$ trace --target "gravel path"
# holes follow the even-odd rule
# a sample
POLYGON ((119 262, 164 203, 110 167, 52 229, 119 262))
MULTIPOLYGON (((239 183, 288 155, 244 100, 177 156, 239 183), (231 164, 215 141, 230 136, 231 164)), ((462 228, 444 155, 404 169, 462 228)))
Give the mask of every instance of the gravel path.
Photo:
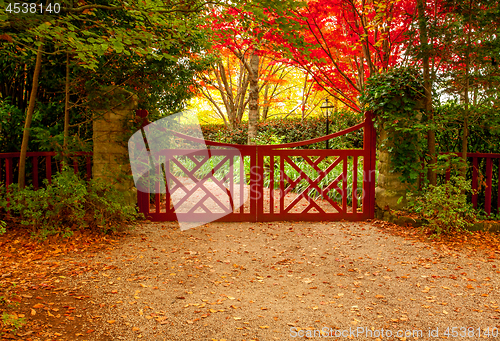
POLYGON ((96 309, 86 318, 101 319, 102 328, 93 337, 117 340, 293 340, 301 337, 320 338, 320 333, 329 340, 359 339, 363 340, 434 340, 445 338, 448 326, 451 339, 496 339, 492 336, 483 336, 486 330, 495 335, 500 334, 499 259, 469 255, 443 247, 438 248, 415 240, 389 234, 369 223, 327 222, 273 223, 212 223, 182 232, 172 223, 151 223, 142 225, 120 240, 112 250, 99 253, 94 259, 103 271, 88 272, 75 278, 75 285, 84 287, 96 309))

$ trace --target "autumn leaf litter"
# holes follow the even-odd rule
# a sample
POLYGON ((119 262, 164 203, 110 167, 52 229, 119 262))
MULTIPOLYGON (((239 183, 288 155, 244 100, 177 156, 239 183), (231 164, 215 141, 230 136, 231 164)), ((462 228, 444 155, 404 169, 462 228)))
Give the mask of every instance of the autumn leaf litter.
POLYGON ((442 246, 419 242, 410 231, 397 236, 369 223, 328 222, 275 222, 271 223, 212 223, 182 232, 175 223, 148 223, 120 238, 118 243, 94 257, 95 270, 74 278, 74 286, 83 286, 95 309, 86 318, 100 320, 100 329, 86 337, 98 339, 109 334, 110 339, 135 340, 290 340, 292 330, 339 330, 361 327, 374 330, 423 330, 425 340, 430 327, 444 330, 448 327, 500 328, 498 253, 466 253, 442 246))

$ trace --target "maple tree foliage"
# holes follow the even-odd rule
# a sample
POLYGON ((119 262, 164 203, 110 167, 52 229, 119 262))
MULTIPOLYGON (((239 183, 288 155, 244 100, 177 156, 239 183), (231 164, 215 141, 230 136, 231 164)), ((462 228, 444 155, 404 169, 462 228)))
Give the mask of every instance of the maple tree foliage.
POLYGON ((264 3, 266 2, 244 3, 227 8, 214 8, 211 15, 212 19, 208 24, 213 30, 214 49, 227 49, 234 54, 245 68, 248 75, 249 88, 248 93, 248 144, 254 143, 257 135, 257 125, 259 118, 259 75, 263 56, 272 55, 273 47, 273 40, 268 38, 274 32, 278 31, 285 34, 289 34, 293 25, 286 22, 279 22, 273 19, 285 13, 291 13, 290 9, 296 8, 297 3, 290 1, 264 3))
MULTIPOLYGON (((308 75, 298 68, 278 62, 266 56, 261 56, 258 74, 259 78, 259 120, 264 121, 273 116, 287 116, 301 113, 303 118, 311 113, 314 108, 318 106, 317 96, 319 92, 312 89, 313 83, 308 79, 308 75)), ((211 69, 199 75, 198 86, 198 95, 200 103, 207 103, 212 109, 212 116, 223 121, 226 127, 233 129, 241 122, 248 108, 249 72, 231 50, 223 47, 217 49, 218 59, 213 64, 211 69)))
POLYGON ((295 11, 295 15, 289 19, 300 24, 302 28, 294 39, 285 39, 278 35, 272 36, 274 41, 288 50, 287 58, 289 62, 306 70, 317 85, 355 111, 361 111, 357 99, 366 81, 371 75, 388 69, 404 60, 404 51, 409 42, 405 34, 410 28, 415 16, 415 2, 408 0, 397 1, 391 0, 370 1, 348 0, 308 1, 306 7, 295 11))
POLYGON ((249 84, 248 73, 243 64, 232 52, 225 49, 220 49, 218 61, 214 62, 210 70, 200 75, 199 86, 199 95, 208 101, 218 117, 222 118, 226 127, 234 128, 237 124, 241 122, 245 108, 248 103, 247 93, 249 84))

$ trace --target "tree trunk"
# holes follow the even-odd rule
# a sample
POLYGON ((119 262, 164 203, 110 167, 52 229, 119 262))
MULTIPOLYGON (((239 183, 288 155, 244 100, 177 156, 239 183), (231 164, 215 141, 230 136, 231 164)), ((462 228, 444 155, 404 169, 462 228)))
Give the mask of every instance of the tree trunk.
POLYGON ((19 188, 22 189, 25 187, 25 180, 26 156, 28 147, 29 137, 29 132, 33 115, 35 104, 38 86, 38 79, 41 69, 42 52, 43 48, 43 41, 38 48, 36 59, 35 70, 34 70, 32 86, 26 118, 23 132, 23 136, 20 156, 19 167, 18 180, 19 188))
MULTIPOLYGON (((424 0, 417 0, 418 15, 419 19, 420 41, 423 52, 423 71, 425 95, 425 104, 424 108, 427 119, 431 124, 433 123, 432 100, 432 83, 430 78, 429 65, 429 52, 427 28, 425 13, 424 0)), ((431 158, 427 175, 429 183, 435 186, 437 182, 435 165, 436 167, 436 154, 435 131, 430 129, 427 135, 427 142, 428 152, 431 158)))
MULTIPOLYGON (((241 121, 245 110, 247 100, 246 98, 246 94, 248 90, 249 85, 248 72, 243 73, 242 71, 240 74, 243 74, 243 79, 240 86, 241 91, 239 93, 237 99, 237 107, 236 124, 240 124, 241 121)), ((247 69, 242 69, 245 70, 247 69)))
POLYGON ((65 111, 64 120, 64 130, 63 151, 63 155, 67 153, 68 140, 69 134, 69 80, 70 82, 69 75, 70 75, 69 68, 69 55, 67 52, 66 67, 65 89, 65 106, 64 113, 65 111))
MULTIPOLYGON (((464 115, 464 125, 462 135, 462 151, 461 155, 463 160, 464 165, 461 170, 461 176, 465 178, 467 171, 467 154, 468 148, 467 144, 468 130, 469 104, 469 83, 470 59, 471 37, 471 30, 469 26, 467 29, 467 41, 465 65, 465 78, 464 101, 465 112, 464 115)), ((470 26, 471 17, 471 13, 472 1, 469 1, 468 23, 470 26)))
POLYGON ((270 85, 268 84, 266 84, 264 89, 263 100, 262 110, 261 121, 263 121, 267 120, 270 105, 269 90, 270 85))
POLYGON ((257 136, 257 127, 259 115, 259 106, 258 102, 259 98, 259 87, 258 83, 259 75, 259 56, 254 52, 250 57, 250 70, 249 74, 250 80, 249 101, 248 128, 248 140, 247 144, 252 145, 256 144, 255 140, 257 136))

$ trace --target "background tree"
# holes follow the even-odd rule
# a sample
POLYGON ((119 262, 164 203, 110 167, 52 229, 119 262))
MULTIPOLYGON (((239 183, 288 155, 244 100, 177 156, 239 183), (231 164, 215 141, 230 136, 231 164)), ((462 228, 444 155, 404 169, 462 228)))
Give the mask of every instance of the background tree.
POLYGON ((209 23, 215 32, 214 38, 216 48, 224 47, 232 51, 246 69, 249 84, 248 95, 248 144, 254 144, 257 136, 257 125, 259 118, 259 67, 261 63, 261 57, 272 51, 274 46, 268 38, 278 32, 282 35, 290 35, 296 25, 289 21, 279 21, 275 18, 281 18, 288 12, 291 16, 293 10, 297 8, 298 3, 291 1, 276 2, 268 3, 263 1, 244 3, 228 8, 215 8, 212 14, 213 20, 209 23))
MULTIPOLYGON (((191 47, 200 45, 200 10, 206 3, 192 0, 188 5, 184 2, 167 4, 161 1, 124 3, 117 1, 104 5, 93 3, 82 5, 66 2, 61 2, 61 13, 53 13, 38 16, 30 13, 16 13, 3 3, 1 17, 3 21, 0 26, 2 30, 1 38, 13 47, 5 50, 27 56, 29 51, 40 45, 41 41, 46 41, 45 54, 53 56, 61 55, 68 56, 81 68, 96 70, 101 62, 112 54, 131 56, 146 56, 155 61, 169 60, 177 63, 193 51, 191 47)), ((28 112, 25 127, 19 170, 20 187, 24 186, 25 159, 32 113, 28 112)), ((28 106, 32 111, 35 107, 36 93, 32 92, 31 101, 28 106)), ((69 119, 63 121, 69 123, 69 119)))
POLYGON ((352 110, 361 111, 358 99, 366 81, 369 77, 404 61, 404 50, 409 43, 404 35, 411 25, 415 12, 415 2, 407 0, 394 2, 390 0, 373 1, 343 0, 328 0, 326 1, 308 1, 306 7, 297 11, 295 18, 289 18, 302 26, 298 36, 287 40, 276 35, 275 41, 280 42, 289 49, 289 62, 305 70, 320 88, 352 110))

